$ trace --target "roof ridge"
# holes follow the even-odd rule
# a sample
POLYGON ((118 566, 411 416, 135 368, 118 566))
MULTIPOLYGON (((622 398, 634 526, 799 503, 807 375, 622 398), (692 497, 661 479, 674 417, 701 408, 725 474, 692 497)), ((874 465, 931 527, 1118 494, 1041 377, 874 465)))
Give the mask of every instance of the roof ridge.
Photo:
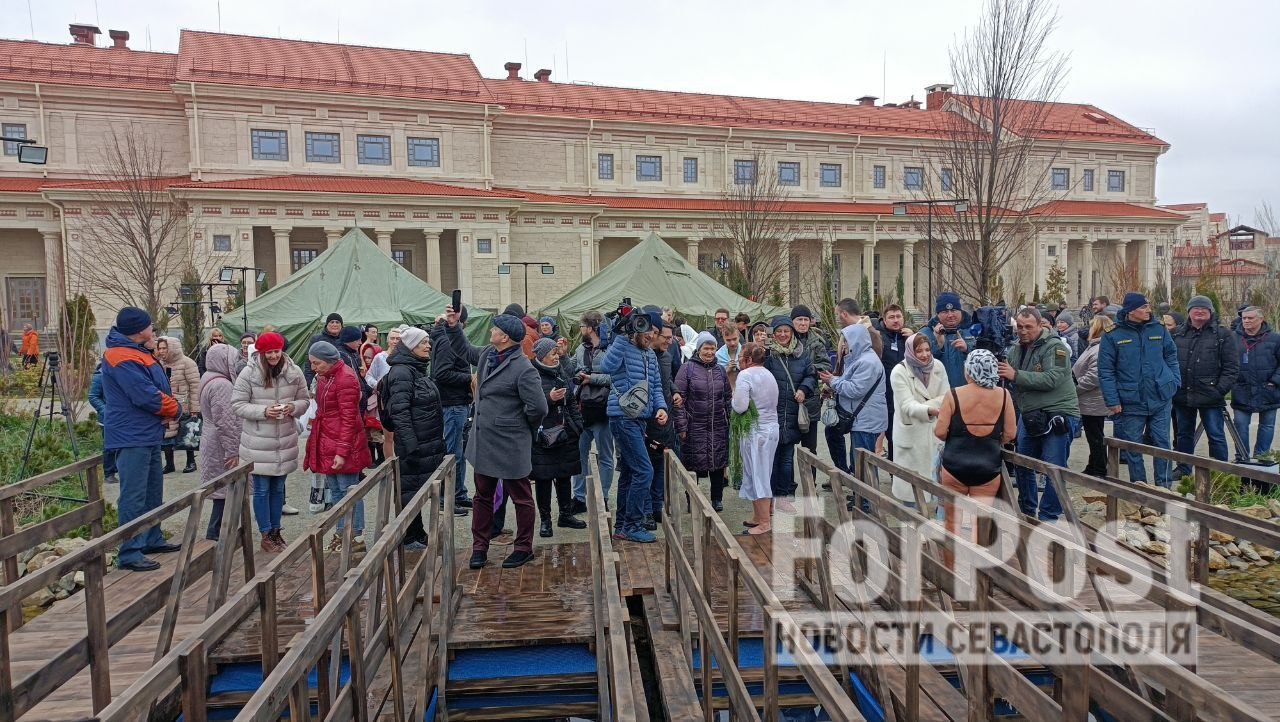
MULTIPOLYGON (((114 51, 122 55, 120 49, 109 46, 102 46, 73 43, 60 43, 40 40, 0 37, 0 43, 15 43, 26 47, 35 46, 42 46, 54 48, 79 48, 89 50, 114 51)), ((128 54, 138 54, 153 55, 176 58, 179 53, 159 50, 143 50, 130 47, 126 49, 128 54)))
POLYGON ((445 56, 471 58, 470 53, 457 53, 400 47, 371 45, 358 43, 343 43, 319 40, 310 40, 299 38, 292 38, 276 37, 247 33, 232 33, 186 28, 179 28, 179 43, 183 34, 194 34, 225 37, 239 37, 260 40, 266 40, 327 46, 341 48, 361 48, 375 50, 387 50, 445 56))

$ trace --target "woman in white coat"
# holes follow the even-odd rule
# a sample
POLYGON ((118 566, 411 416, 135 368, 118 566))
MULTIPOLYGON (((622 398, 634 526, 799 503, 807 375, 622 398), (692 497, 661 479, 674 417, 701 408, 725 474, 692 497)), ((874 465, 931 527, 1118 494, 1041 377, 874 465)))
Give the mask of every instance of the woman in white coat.
MULTIPOLYGON (((943 400, 950 387, 944 366, 933 356, 931 344, 925 335, 917 333, 907 339, 902 363, 893 368, 890 379, 895 407, 893 419, 893 441, 894 461, 928 479, 935 479, 936 463, 941 446, 934 434, 934 426, 943 400)), ((892 493, 896 499, 914 504, 915 498, 912 485, 895 477, 892 483, 892 493)))

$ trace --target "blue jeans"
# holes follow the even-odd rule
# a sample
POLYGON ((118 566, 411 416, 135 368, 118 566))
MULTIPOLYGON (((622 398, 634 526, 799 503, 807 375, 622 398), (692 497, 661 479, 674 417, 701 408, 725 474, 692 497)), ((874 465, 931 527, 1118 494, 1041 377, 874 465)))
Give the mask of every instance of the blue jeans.
MULTIPOLYGON (((119 525, 122 526, 158 507, 163 503, 163 464, 160 446, 128 447, 118 449, 116 458, 117 472, 120 479, 118 506, 119 525)), ((124 541, 119 548, 118 561, 120 565, 134 563, 143 560, 145 549, 166 543, 157 524, 124 541)))
MULTIPOLYGON (((1270 451, 1274 439, 1277 414, 1277 410, 1273 409, 1256 413, 1259 420, 1256 440, 1253 447, 1253 456, 1256 457, 1270 451)), ((1249 412, 1233 409, 1233 422, 1243 445, 1247 449, 1249 448, 1250 430, 1251 423, 1254 412, 1249 412)))
POLYGON ((466 501, 468 497, 465 481, 466 477, 466 464, 463 445, 463 438, 466 424, 470 415, 471 405, 453 405, 443 407, 444 439, 447 453, 456 455, 455 499, 459 501, 466 501))
POLYGON ((852 473, 854 467, 853 460, 856 455, 856 450, 860 448, 874 452, 879 433, 854 431, 849 434, 850 445, 846 446, 845 436, 833 432, 827 426, 824 431, 828 445, 829 452, 835 466, 842 471, 852 473))
MULTIPOLYGON (((1116 438, 1137 443, 1146 443, 1159 448, 1170 449, 1171 407, 1164 407, 1150 414, 1132 413, 1122 413, 1113 417, 1113 430, 1116 438)), ((1141 454, 1122 452, 1122 457, 1128 467, 1130 482, 1146 482, 1147 476, 1144 461, 1141 454)), ((1154 469, 1157 484, 1165 488, 1172 488, 1170 469, 1171 462, 1166 459, 1155 458, 1154 469)))
POLYGON ((103 450, 103 473, 104 479, 117 474, 117 460, 118 450, 112 449, 103 450))
POLYGON ((639 528, 646 509, 650 503, 651 488, 653 481, 653 468, 650 462, 645 439, 646 422, 641 419, 610 418, 609 429, 614 438, 619 457, 620 465, 617 492, 617 530, 626 533, 639 528))
POLYGON ((796 483, 794 477, 794 450, 798 443, 779 443, 776 448, 770 480, 773 498, 784 497, 791 497, 795 495, 796 483))
MULTIPOLYGON (((335 475, 325 475, 326 483, 330 493, 330 504, 337 504, 345 495, 349 488, 359 483, 359 474, 339 474, 335 475)), ((353 521, 355 536, 362 535, 364 528, 364 503, 362 499, 354 505, 353 521)), ((345 515, 338 519, 336 528, 340 531, 344 529, 345 523, 345 515)))
MULTIPOLYGON (((1176 420, 1177 436, 1175 450, 1188 454, 1195 454, 1195 436, 1197 417, 1202 421, 1209 443, 1209 453, 1211 458, 1223 461, 1228 461, 1228 449, 1225 430, 1225 411, 1224 407, 1208 408, 1196 408, 1179 405, 1174 405, 1173 410, 1176 420)), ((1175 476, 1181 476, 1192 473, 1189 466, 1179 464, 1175 472, 1175 476)))
POLYGON ((607 499, 612 485, 615 466, 615 448, 614 439, 608 422, 601 422, 583 428, 579 441, 579 449, 583 474, 573 477, 573 495, 575 499, 585 502, 585 478, 590 472, 588 465, 592 441, 596 444, 599 479, 603 494, 603 498, 607 499))
MULTIPOLYGON (((1079 418, 1067 416, 1068 428, 1060 431, 1055 430, 1043 436, 1035 437, 1027 435, 1020 416, 1018 425, 1017 450, 1020 454, 1062 467, 1067 468, 1071 443, 1080 425, 1079 418)), ((1056 520, 1062 513, 1062 508, 1054 486, 1047 480, 1043 494, 1039 493, 1037 487, 1037 475, 1033 470, 1017 465, 1015 472, 1019 508, 1024 515, 1048 521, 1056 520)))
POLYGON ((265 534, 270 531, 281 528, 282 509, 284 502, 286 476, 275 476, 252 474, 253 488, 252 504, 253 512, 260 533, 265 534))
POLYGON ((662 452, 649 450, 650 462, 653 472, 653 478, 649 501, 646 511, 646 516, 660 517, 662 513, 665 499, 665 474, 664 457, 662 452))

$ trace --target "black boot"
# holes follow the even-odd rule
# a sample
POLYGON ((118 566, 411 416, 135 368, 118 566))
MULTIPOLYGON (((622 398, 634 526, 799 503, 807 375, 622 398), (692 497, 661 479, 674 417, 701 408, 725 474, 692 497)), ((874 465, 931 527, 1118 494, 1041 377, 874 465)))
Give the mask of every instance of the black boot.
POLYGON ((186 453, 186 465, 183 470, 183 473, 192 473, 197 470, 197 466, 195 460, 194 452, 188 450, 186 453))
POLYGON ((164 475, 175 472, 174 457, 174 452, 172 448, 166 448, 163 452, 165 463, 163 470, 164 475))
POLYGON ((571 514, 565 513, 560 513, 557 524, 560 528, 579 529, 584 529, 589 525, 584 521, 571 514))
POLYGON ((553 536, 553 531, 550 510, 539 510, 540 522, 539 536, 545 538, 549 538, 553 536))

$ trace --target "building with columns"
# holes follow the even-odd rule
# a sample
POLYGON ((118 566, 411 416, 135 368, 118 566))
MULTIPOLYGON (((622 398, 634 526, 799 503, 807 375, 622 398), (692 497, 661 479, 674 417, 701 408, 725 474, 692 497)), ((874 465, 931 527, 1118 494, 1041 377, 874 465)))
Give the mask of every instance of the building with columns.
MULTIPOLYGON (((468 56, 183 30, 176 54, 129 50, 127 32, 112 31, 113 46, 100 47, 94 26, 75 26, 69 45, 0 40, 0 135, 31 137, 50 149, 47 166, 19 165, 9 143, 0 159, 0 279, 4 287, 4 322, 13 327, 30 320, 47 327, 66 294, 85 292, 102 324, 115 312, 83 281, 84 244, 103 242, 86 220, 100 210, 105 147, 127 125, 163 150, 162 189, 189 217, 188 250, 197 267, 245 266, 263 269, 274 286, 353 227, 361 228, 399 263, 445 293, 459 287, 468 303, 495 309, 525 296, 523 274, 498 275, 504 262, 549 262, 555 274, 529 274, 530 306, 550 302, 615 259, 651 230, 707 270, 727 252, 726 189, 765 162, 788 190, 787 212, 794 220, 786 294, 808 301, 824 258, 834 265, 838 295, 854 295, 865 276, 873 292, 894 299, 900 278, 907 306, 926 308, 927 243, 915 219, 893 216, 893 202, 916 198, 929 179, 948 173, 938 165, 937 113, 960 113, 947 85, 929 86, 927 103, 883 104, 868 96, 855 104, 778 100, 556 83, 544 69, 525 80, 517 63, 507 63, 505 76, 484 77, 468 56)), ((1024 131, 1056 148, 1050 173, 1062 199, 1035 209, 1033 252, 1007 271, 1011 298, 1043 282, 1053 262, 1066 266, 1072 303, 1111 289, 1109 270, 1120 260, 1137 265, 1142 280, 1153 283, 1185 214, 1155 207, 1155 166, 1167 143, 1091 105, 1054 104, 1043 127, 1024 131)), ((935 243, 935 263, 946 269, 947 243, 935 243)))

